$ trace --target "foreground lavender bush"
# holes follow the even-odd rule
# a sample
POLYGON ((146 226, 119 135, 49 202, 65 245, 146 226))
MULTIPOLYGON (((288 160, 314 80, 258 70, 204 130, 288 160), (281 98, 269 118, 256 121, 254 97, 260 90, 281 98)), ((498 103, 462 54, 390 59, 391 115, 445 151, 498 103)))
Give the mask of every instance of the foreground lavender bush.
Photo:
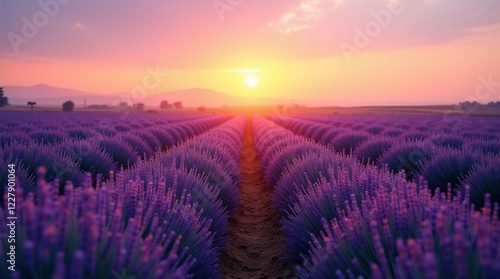
POLYGON ((118 169, 112 158, 108 153, 103 151, 94 143, 90 141, 84 141, 68 140, 59 145, 55 146, 55 149, 73 160, 77 164, 82 172, 89 172, 96 175, 99 174, 103 174, 105 179, 109 179, 109 172, 114 171, 118 169))
POLYGON ((327 154, 318 155, 312 154, 296 160, 291 166, 285 168, 282 175, 276 185, 273 197, 274 206, 280 215, 288 215, 287 210, 298 201, 297 197, 299 193, 303 193, 302 189, 306 187, 312 187, 313 184, 320 183, 328 183, 330 178, 335 178, 340 168, 342 171, 352 173, 352 169, 359 166, 358 162, 353 157, 343 157, 339 155, 327 154))
POLYGON ((338 217, 329 222, 323 219, 324 232, 318 237, 313 237, 311 244, 311 257, 306 259, 303 267, 297 266, 299 278, 344 278, 348 277, 377 278, 495 278, 500 272, 500 224, 498 220, 498 203, 492 217, 489 206, 484 208, 482 213, 472 211, 467 189, 465 199, 457 198, 452 201, 440 194, 432 198, 430 190, 415 184, 400 183, 392 192, 382 188, 373 199, 364 201, 361 207, 352 204, 338 217))
POLYGON ((144 130, 138 130, 140 131, 135 131, 134 135, 138 136, 140 138, 145 142, 147 143, 151 150, 153 150, 153 152, 160 151, 161 149, 161 143, 150 131, 144 130))
POLYGON ((29 176, 34 176, 38 167, 42 166, 46 166, 46 179, 51 180, 59 179, 59 191, 61 194, 64 190, 65 181, 73 181, 80 185, 83 183, 84 175, 80 170, 79 165, 61 151, 56 150, 55 146, 46 145, 40 146, 32 142, 27 145, 16 143, 11 144, 0 150, 0 158, 7 162, 12 163, 23 168, 29 176))
POLYGON ((66 133, 63 132, 58 130, 40 130, 30 133, 30 137, 34 140, 39 143, 47 144, 58 143, 62 142, 66 136, 66 133))
POLYGON ((280 137, 277 133, 274 137, 269 137, 263 145, 263 149, 260 153, 261 160, 262 170, 265 171, 269 165, 271 161, 273 161, 275 157, 275 154, 282 152, 283 149, 289 146, 294 146, 298 144, 303 143, 303 139, 290 134, 282 134, 280 137))
POLYGON ((180 149, 176 149, 169 153, 159 155, 156 160, 158 160, 160 164, 168 166, 173 165, 188 172, 192 171, 206 178, 209 184, 221 189, 220 196, 224 204, 233 210, 237 207, 238 202, 237 198, 237 182, 233 181, 224 163, 216 159, 207 157, 203 152, 198 152, 180 149))
MULTIPOLYGON (((26 197, 27 194, 33 192, 34 194, 36 190, 35 183, 35 176, 29 173, 25 170, 23 166, 17 166, 15 175, 19 186, 26 197)), ((9 171, 8 173, 9 168, 7 166, 12 163, 9 161, 0 161, 0 165, 1 163, 2 168, 0 168, 0 196, 3 197, 6 191, 8 184, 8 179, 9 171)), ((3 202, 3 200, 0 201, 0 206, 7 206, 3 202)))
POLYGON ((121 140, 134 147, 134 148, 137 153, 137 155, 141 157, 141 159, 146 159, 150 158, 154 155, 155 149, 153 149, 140 137, 133 134, 121 134, 118 136, 122 139, 121 140))
POLYGON ((157 128, 151 128, 150 127, 149 132, 157 138, 161 145, 161 150, 164 151, 177 143, 176 139, 168 132, 157 128))
POLYGON ((436 149, 434 156, 422 166, 420 173, 427 182, 430 188, 433 189, 440 188, 442 192, 446 191, 448 183, 452 185, 452 191, 454 192, 456 187, 460 184, 460 182, 470 171, 476 165, 485 164, 482 153, 474 152, 470 150, 461 150, 449 148, 444 148, 440 149, 436 149))
POLYGON ((341 134, 334 138, 331 142, 327 144, 339 152, 343 152, 346 154, 351 154, 351 152, 356 150, 357 147, 372 136, 371 134, 366 132, 360 131, 353 131, 351 132, 345 132, 341 134))
POLYGON ((428 138, 428 134, 425 132, 410 130, 405 133, 401 134, 398 138, 399 140, 406 141, 423 141, 427 139, 428 138))
POLYGON ((87 139, 92 137, 95 136, 95 132, 92 131, 84 128, 79 128, 81 129, 71 129, 67 130, 68 134, 70 138, 79 139, 87 139))
POLYGON ((309 144, 304 140, 294 144, 290 144, 285 147, 278 149, 272 153, 268 153, 270 159, 267 165, 262 167, 265 169, 266 179, 269 185, 275 185, 284 174, 285 167, 290 168, 297 162, 301 159, 313 156, 317 157, 327 150, 323 148, 314 144, 309 144))
POLYGON ((500 140, 490 140, 480 139, 476 139, 474 140, 470 140, 465 142, 465 147, 474 150, 479 150, 485 154, 492 153, 490 154, 496 155, 500 154, 500 140))
MULTIPOLYGON (((387 168, 396 173, 402 170, 409 170, 411 176, 436 155, 436 162, 447 156, 441 155, 455 152, 463 155, 451 160, 476 161, 481 153, 465 150, 440 149, 423 137, 419 141, 397 142, 379 158, 381 169, 373 165, 361 165, 355 160, 327 152, 320 155, 312 153, 296 157, 289 164, 285 159, 282 168, 286 169, 281 174, 273 196, 274 205, 282 219, 286 256, 286 260, 297 264, 297 274, 302 278, 492 278, 500 272, 500 265, 494 263, 500 259, 500 229, 498 219, 498 203, 491 210, 490 195, 486 196, 484 213, 474 213, 468 188, 453 198, 451 186, 447 189, 448 195, 442 194, 439 187, 433 192, 422 178, 418 184, 407 182, 407 175, 403 172, 393 175, 387 168)), ((292 150, 302 142, 305 149, 311 148, 306 141, 294 136, 259 117, 252 117, 252 124, 257 150, 262 162, 268 165, 271 159, 265 157, 271 155, 273 160, 279 152, 286 153, 288 145, 292 150), (261 145, 280 146, 281 152, 269 151, 261 145)), ((293 125, 292 117, 280 117, 279 125, 293 125)), ((342 126, 359 129, 366 125, 351 123, 342 126)), ((432 168, 430 164, 426 171, 440 171, 439 163, 432 168)), ((458 170, 445 164, 443 169, 449 169, 450 173, 458 170)), ((440 132, 451 133, 442 127, 436 127, 440 132)), ((449 174, 456 181, 459 174, 449 174)), ((315 133, 320 128, 312 128, 308 131, 315 133)), ((409 129, 409 125, 399 125, 405 129, 409 129)), ((424 125, 420 131, 427 131, 424 125)))
POLYGON ((313 236, 320 238, 323 228, 322 219, 331 220, 335 218, 341 218, 342 212, 346 210, 350 202, 355 206, 361 207, 364 203, 364 199, 374 196, 376 192, 382 188, 392 189, 398 183, 404 180, 404 175, 396 179, 393 177, 387 169, 381 170, 373 166, 366 168, 360 165, 354 165, 344 168, 340 167, 335 171, 331 167, 320 182, 313 184, 296 186, 296 195, 294 198, 284 199, 289 205, 288 215, 282 220, 284 237, 284 241, 286 245, 284 249, 287 253, 285 259, 296 264, 301 264, 303 260, 309 253, 310 249, 309 244, 313 236))
POLYGON ((127 168, 134 165, 138 159, 137 152, 132 149, 134 148, 122 140, 118 137, 114 137, 112 138, 103 138, 99 139, 95 142, 100 149, 106 152, 111 155, 115 164, 121 167, 127 168))
POLYGON ((6 146, 10 145, 10 144, 15 142, 20 143, 26 143, 30 141, 31 139, 27 133, 17 130, 13 131, 3 131, 0 135, 0 148, 4 148, 6 146))
POLYGON ((400 135, 404 133, 404 130, 395 128, 388 128, 382 132, 382 135, 390 137, 394 137, 396 138, 400 136, 400 135))
MULTIPOLYGON (((100 185, 94 190, 91 185, 89 175, 82 187, 74 189, 71 183, 66 184, 65 196, 58 196, 51 182, 46 184, 42 168, 39 172, 37 200, 30 194, 26 200, 20 199, 16 208, 20 218, 17 227, 18 238, 16 243, 19 248, 16 275, 21 278, 110 278, 114 274, 123 272, 141 278, 188 278, 192 276, 203 278, 217 277, 217 250, 213 245, 213 237, 209 229, 211 221, 199 216, 191 202, 191 198, 187 193, 178 198, 172 189, 166 190, 165 180, 157 184, 150 183, 145 190, 142 181, 125 182, 123 174, 119 174, 108 183, 100 185)), ((7 270, 4 266, 7 243, 2 239, 1 245, 2 277, 7 277, 7 270)), ((2 210, 0 214, 2 219, 7 217, 7 212, 2 210)), ((23 197, 19 189, 17 197, 23 197)), ((0 230, 6 230, 4 225, 0 230)))
POLYGON ((386 151, 392 147, 394 140, 390 138, 384 137, 373 137, 364 142, 360 146, 359 145, 354 153, 357 158, 366 162, 377 162, 380 156, 386 151))
POLYGON ((447 147, 448 147, 459 149, 463 147, 464 141, 462 137, 446 134, 438 134, 431 137, 431 141, 436 145, 447 147))
POLYGON ((419 171, 422 164, 431 159, 435 151, 435 146, 429 142, 411 141, 405 142, 397 142, 388 150, 379 157, 378 163, 380 166, 387 165, 392 172, 398 173, 399 171, 404 170, 408 179, 413 178, 413 174, 419 171))
MULTIPOLYGON (((191 203, 195 205, 198 213, 203 217, 212 220, 210 230, 214 237, 214 244, 218 249, 222 249, 229 239, 226 234, 229 224, 227 207, 223 205, 222 201, 219 197, 220 189, 211 185, 207 182, 205 177, 199 175, 193 170, 187 172, 184 170, 178 169, 173 165, 169 167, 163 166, 156 161, 143 162, 126 171, 126 176, 128 180, 133 179, 139 179, 144 182, 144 191, 151 191, 151 185, 156 185, 161 181, 165 181, 165 187, 164 191, 171 191, 175 196, 178 199, 189 194, 191 203)), ((160 192, 163 189, 156 189, 160 192)))
POLYGON ((154 160, 160 164, 166 166, 174 166, 187 172, 193 172, 207 179, 208 183, 219 190, 219 197, 229 213, 234 213, 239 203, 237 188, 241 180, 241 173, 239 169, 239 157, 235 154, 241 154, 242 142, 245 124, 245 116, 239 116, 208 132, 198 137, 193 138, 176 147, 171 149, 166 153, 157 155, 154 160), (218 139, 218 143, 222 148, 213 149, 204 144, 213 143, 210 139, 218 139), (228 161, 222 161, 228 158, 232 159, 228 161), (228 128, 226 127, 234 127, 234 129, 228 128))
POLYGON ((492 202, 500 204, 500 161, 497 156, 497 158, 490 158, 490 162, 485 166, 475 166, 469 173, 462 182, 462 186, 460 188, 461 192, 465 191, 466 187, 470 185, 470 191, 471 201, 477 208, 481 208, 485 206, 485 202, 484 198, 486 194, 489 194, 492 202))

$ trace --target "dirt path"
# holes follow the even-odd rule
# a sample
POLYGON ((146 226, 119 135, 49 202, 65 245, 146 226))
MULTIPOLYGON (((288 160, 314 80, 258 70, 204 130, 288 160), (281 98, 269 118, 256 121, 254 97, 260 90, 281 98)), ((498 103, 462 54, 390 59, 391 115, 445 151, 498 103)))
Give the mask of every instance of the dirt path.
POLYGON ((260 162, 255 151, 249 123, 247 123, 247 129, 242 152, 241 166, 243 182, 240 188, 240 204, 236 213, 231 216, 229 234, 232 240, 227 245, 227 250, 220 255, 221 278, 242 278, 246 279, 259 278, 290 278, 293 268, 285 262, 279 260, 285 253, 278 247, 283 246, 281 225, 274 209, 270 208, 272 204, 271 195, 272 191, 267 187, 264 176, 260 169, 260 162))

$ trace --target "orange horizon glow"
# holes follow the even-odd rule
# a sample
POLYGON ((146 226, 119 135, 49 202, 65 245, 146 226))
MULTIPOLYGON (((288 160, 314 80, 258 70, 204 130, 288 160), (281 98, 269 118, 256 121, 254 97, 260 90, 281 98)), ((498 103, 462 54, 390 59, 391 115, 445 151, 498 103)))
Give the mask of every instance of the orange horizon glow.
MULTIPOLYGON (((39 84, 103 94, 127 92, 142 82, 149 69, 157 69, 169 75, 151 90, 150 94, 194 88, 205 88, 239 97, 280 99, 308 105, 355 105, 409 103, 454 103, 464 101, 472 95, 480 77, 492 76, 495 81, 500 81, 500 17, 495 18, 489 14, 480 16, 471 8, 470 12, 475 21, 466 26, 458 25, 461 14, 450 0, 432 1, 417 1, 418 5, 401 0, 399 13, 394 12, 386 27, 379 24, 380 30, 367 45, 348 55, 340 48, 344 42, 354 47, 356 30, 374 22, 374 14, 389 10, 394 1, 373 1, 372 6, 362 8, 346 1, 278 1, 262 13, 264 2, 259 0, 254 3, 245 3, 220 17, 209 5, 204 7, 184 3, 168 4, 170 9, 176 9, 184 16, 170 21, 163 19, 161 12, 142 7, 133 12, 124 6, 122 13, 113 17, 124 26, 119 30, 98 20, 112 16, 100 10, 95 21, 87 19, 68 4, 61 12, 28 43, 19 45, 19 53, 14 51, 7 37, 9 33, 20 32, 23 23, 15 16, 30 13, 19 6, 13 7, 14 15, 2 18, 2 37, 0 82, 2 86, 28 86, 39 84), (456 27, 440 25, 440 17, 429 18, 436 26, 427 27, 413 19, 419 15, 417 8, 438 11, 449 7, 449 14, 442 13, 441 17, 448 17, 450 22, 456 21, 456 27), (134 12, 145 16, 147 23, 134 25, 119 21, 134 12), (344 18, 339 12, 351 14, 353 18, 344 18), (160 24, 164 26, 161 32, 152 28, 160 24), (259 76, 249 84, 248 80, 249 76, 259 76), (67 38, 56 36, 57 32, 67 34, 67 38), (308 18, 305 22, 300 16, 308 18)), ((500 5, 490 3, 490 12, 494 15, 500 14, 500 5)))

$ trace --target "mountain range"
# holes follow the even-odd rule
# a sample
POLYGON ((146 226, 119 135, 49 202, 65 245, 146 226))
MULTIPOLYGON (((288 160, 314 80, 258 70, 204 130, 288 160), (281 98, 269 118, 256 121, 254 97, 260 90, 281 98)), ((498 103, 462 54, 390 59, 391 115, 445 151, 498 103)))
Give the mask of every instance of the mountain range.
MULTIPOLYGON (((4 86, 4 93, 9 99, 9 103, 13 105, 26 105, 28 101, 33 101, 42 106, 61 106, 63 102, 70 100, 74 102, 76 106, 81 108, 85 106, 96 105, 101 105, 116 106, 122 102, 126 102, 130 106, 136 103, 143 103, 149 108, 159 108, 160 103, 165 99, 170 103, 181 101, 184 107, 189 108, 196 108, 202 106, 214 108, 224 106, 242 106, 265 105, 269 106, 282 105, 288 106, 297 104, 314 107, 335 106, 394 106, 437 105, 450 104, 447 102, 405 102, 397 101, 368 104, 358 100, 351 103, 336 103, 333 93, 332 99, 326 100, 312 99, 302 100, 254 97, 247 97, 237 96, 204 88, 193 88, 166 92, 147 95, 142 97, 135 97, 129 92, 107 94, 55 87, 43 84, 29 86, 4 86)), ((328 95, 326 91, 324 95, 328 95)))
POLYGON ((117 105, 121 102, 126 102, 129 106, 138 103, 143 103, 148 107, 159 107, 161 101, 166 100, 170 103, 181 101, 184 107, 196 107, 203 106, 210 107, 252 105, 273 105, 294 103, 292 100, 288 100, 268 98, 248 98, 236 96, 203 88, 194 88, 167 92, 135 97, 130 93, 101 94, 93 92, 88 92, 64 88, 58 88, 43 84, 29 86, 4 86, 4 93, 9 99, 9 103, 13 105, 24 105, 30 101, 35 101, 39 105, 53 106, 60 105, 64 102, 70 100, 74 102, 77 107, 93 105, 117 105))

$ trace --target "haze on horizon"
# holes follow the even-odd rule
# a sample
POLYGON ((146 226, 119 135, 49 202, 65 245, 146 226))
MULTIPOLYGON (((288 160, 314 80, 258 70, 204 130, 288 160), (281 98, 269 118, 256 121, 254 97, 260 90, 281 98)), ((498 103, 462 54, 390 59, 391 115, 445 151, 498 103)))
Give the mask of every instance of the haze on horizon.
POLYGON ((246 98, 286 99, 307 105, 309 101, 326 105, 412 104, 458 103, 477 95, 478 86, 494 94, 482 95, 481 102, 498 101, 500 95, 500 0, 255 0, 162 1, 158 0, 130 1, 119 0, 97 1, 67 0, 9 1, 0 2, 0 86, 28 86, 39 84, 105 94, 133 91, 138 86, 146 87, 147 94, 195 88, 204 88, 246 98))

